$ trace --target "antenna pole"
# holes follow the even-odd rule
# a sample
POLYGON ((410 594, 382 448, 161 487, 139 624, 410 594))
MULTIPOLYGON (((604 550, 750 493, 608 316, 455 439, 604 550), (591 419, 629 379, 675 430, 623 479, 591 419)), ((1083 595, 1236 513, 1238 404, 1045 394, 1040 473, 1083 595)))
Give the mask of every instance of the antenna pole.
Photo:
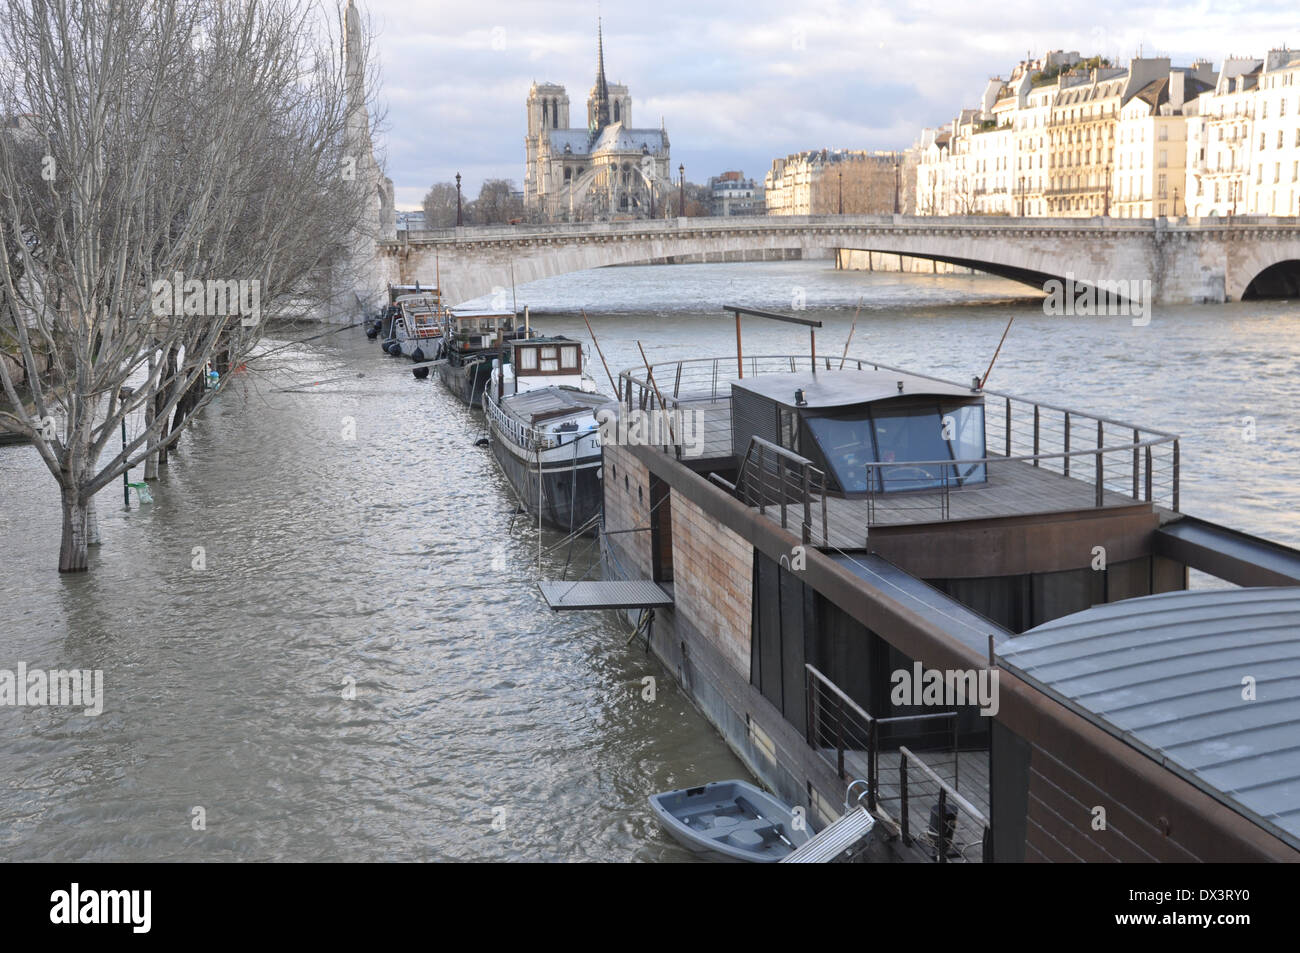
POLYGON ((675 444, 675 437, 673 432, 671 415, 667 414, 667 409, 659 390, 658 385, 653 376, 653 371, 639 339, 636 343, 641 353, 642 358, 647 371, 647 378, 655 393, 658 400, 661 411, 665 414, 666 421, 668 428, 670 440, 675 444))
POLYGON ((582 314, 588 330, 611 384, 617 396, 619 393, 619 388, 614 380, 599 344, 584 309, 582 309, 582 314))
POLYGON ((985 374, 981 381, 980 386, 983 389, 999 354, 1014 319, 1013 313, 1007 324, 998 346, 985 374))
POLYGON ((842 371, 856 327, 856 323, 863 303, 863 298, 860 297, 859 303, 855 313, 850 332, 845 345, 844 350, 839 368, 842 371))

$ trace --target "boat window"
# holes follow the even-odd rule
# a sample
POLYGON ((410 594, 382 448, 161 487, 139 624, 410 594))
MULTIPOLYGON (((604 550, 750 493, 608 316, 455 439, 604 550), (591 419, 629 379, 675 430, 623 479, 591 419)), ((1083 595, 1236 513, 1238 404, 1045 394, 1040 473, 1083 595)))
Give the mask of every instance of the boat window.
POLYGON ((558 348, 553 345, 548 345, 540 348, 540 368, 542 372, 555 372, 558 368, 558 348))
POLYGON ((562 362, 562 366, 566 368, 575 369, 579 366, 578 353, 578 349, 576 345, 566 345, 561 348, 562 362))
MULTIPOLYGON (((943 409, 945 424, 951 422, 950 441, 954 458, 960 460, 982 459, 986 457, 984 406, 980 404, 967 404, 943 409)), ((956 467, 962 483, 984 482, 987 478, 987 468, 984 463, 956 467)))
POLYGON ((797 438, 797 426, 798 418, 795 412, 781 408, 778 410, 779 420, 778 441, 780 446, 798 453, 797 438))
POLYGON ((880 467, 876 489, 886 491, 934 488, 944 485, 945 477, 951 482, 956 474, 952 468, 925 462, 952 458, 938 405, 927 407, 899 408, 875 415, 874 425, 879 463, 897 465, 880 467))
POLYGON ((808 427, 821 450, 826 462, 844 492, 865 492, 867 488, 867 463, 876 461, 875 450, 870 418, 865 415, 853 418, 813 417, 806 419, 808 427))
POLYGON ((518 348, 519 366, 521 370, 535 370, 537 367, 537 353, 536 348, 518 348))
POLYGON ((802 453, 820 463, 822 459, 844 492, 916 490, 983 482, 988 478, 986 464, 946 465, 934 461, 955 460, 982 460, 985 456, 984 408, 979 404, 935 405, 912 404, 908 406, 877 405, 873 411, 861 411, 851 416, 806 418, 805 423, 820 453, 805 445, 802 453), (868 487, 869 472, 875 485, 868 487), (868 468, 868 463, 884 465, 868 468))

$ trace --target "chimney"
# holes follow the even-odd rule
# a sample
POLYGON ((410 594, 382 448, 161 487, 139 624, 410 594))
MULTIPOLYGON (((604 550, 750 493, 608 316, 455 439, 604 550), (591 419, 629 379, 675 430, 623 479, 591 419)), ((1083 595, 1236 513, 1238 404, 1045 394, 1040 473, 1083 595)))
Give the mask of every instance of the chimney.
POLYGON ((1185 86, 1186 74, 1181 70, 1176 70, 1169 75, 1169 105, 1172 111, 1176 113, 1181 111, 1185 100, 1185 86))

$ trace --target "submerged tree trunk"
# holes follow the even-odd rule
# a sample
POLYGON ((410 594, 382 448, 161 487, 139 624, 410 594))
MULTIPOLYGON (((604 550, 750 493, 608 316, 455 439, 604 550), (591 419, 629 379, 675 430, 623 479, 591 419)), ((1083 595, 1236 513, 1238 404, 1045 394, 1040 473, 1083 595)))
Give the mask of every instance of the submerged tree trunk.
POLYGON ((177 372, 177 347, 173 344, 166 354, 162 378, 168 382, 155 400, 155 415, 161 415, 161 422, 158 434, 158 440, 161 445, 156 455, 157 464, 167 465, 169 446, 166 442, 169 436, 171 415, 164 412, 170 400, 175 386, 175 376, 177 372))
POLYGON ((102 544, 99 525, 96 502, 93 496, 86 503, 86 534, 87 544, 91 546, 97 546, 102 544))
MULTIPOLYGON (((157 448, 158 438, 154 427, 157 411, 157 396, 145 404, 145 428, 151 435, 148 442, 148 454, 145 459, 143 479, 147 482, 157 480, 158 474, 158 453, 157 448)), ((147 362, 149 380, 153 381, 156 362, 152 349, 147 362)))
POLYGON ((76 489, 64 489, 62 496, 62 536, 59 565, 59 572, 64 573, 87 571, 88 566, 88 506, 76 489))

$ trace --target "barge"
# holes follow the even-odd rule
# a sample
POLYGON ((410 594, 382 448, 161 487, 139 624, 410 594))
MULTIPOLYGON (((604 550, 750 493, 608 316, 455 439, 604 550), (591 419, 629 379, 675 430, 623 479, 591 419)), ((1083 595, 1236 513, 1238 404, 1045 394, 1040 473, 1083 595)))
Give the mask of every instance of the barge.
POLYGON ((540 587, 552 609, 614 609, 636 617, 653 650, 758 779, 785 802, 805 807, 818 826, 835 821, 848 789, 857 783, 877 824, 876 847, 890 858, 917 861, 1300 861, 1300 765, 1292 730, 1300 711, 1300 551, 1185 515, 1179 506, 1180 442, 1176 435, 1092 414, 909 372, 864 358, 819 357, 703 357, 625 371, 619 376, 618 413, 690 414, 703 436, 694 455, 677 439, 603 446, 603 582, 540 587), (1214 575, 1228 588, 1189 590, 1191 569, 1214 575))
POLYGON ((601 446, 597 415, 603 407, 612 409, 613 399, 597 393, 595 382, 584 371, 581 343, 562 337, 539 337, 508 342, 510 361, 496 364, 482 398, 493 453, 524 509, 556 529, 572 532, 588 527, 600 511, 602 495, 600 487, 601 446))
POLYGON ((478 407, 495 362, 509 362, 509 342, 527 338, 530 332, 523 326, 516 327, 517 315, 512 312, 454 309, 446 313, 443 337, 444 346, 439 355, 446 361, 437 365, 438 377, 450 392, 471 407, 478 407))

